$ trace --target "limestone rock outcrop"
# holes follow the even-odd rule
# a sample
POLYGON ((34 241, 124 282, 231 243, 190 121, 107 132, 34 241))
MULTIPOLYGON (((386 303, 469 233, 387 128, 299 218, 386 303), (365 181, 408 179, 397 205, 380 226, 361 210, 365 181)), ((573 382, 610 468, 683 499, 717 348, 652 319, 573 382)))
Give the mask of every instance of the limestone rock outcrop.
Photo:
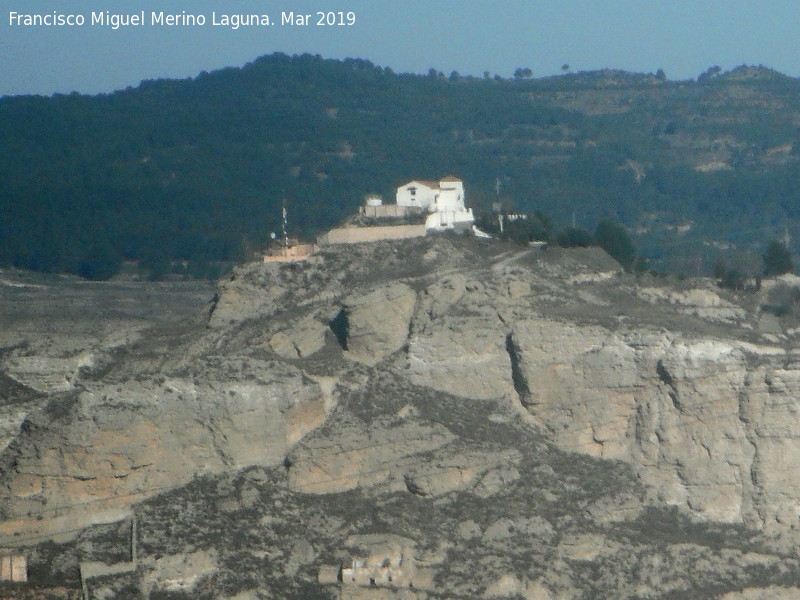
POLYGON ((101 385, 66 398, 56 399, 44 413, 30 417, 21 436, 6 451, 14 456, 13 465, 4 475, 4 519, 23 523, 30 516, 49 515, 73 514, 75 522, 95 518, 104 511, 114 512, 132 502, 181 485, 201 474, 219 472, 251 465, 271 465, 280 463, 290 447, 326 419, 326 400, 318 384, 286 364, 218 358, 207 361, 202 373, 192 378, 169 378, 160 383, 128 381, 123 384, 101 385))
POLYGON ((771 529, 798 525, 796 508, 797 486, 792 475, 800 464, 800 447, 795 447, 794 401, 799 391, 800 372, 780 367, 788 358, 781 348, 752 345, 731 340, 695 339, 643 331, 614 332, 594 326, 579 327, 563 322, 532 320, 517 323, 511 337, 524 390, 522 402, 562 447, 592 455, 629 461, 662 501, 687 508, 702 518, 771 529))
POLYGON ((73 388, 73 381, 77 378, 79 370, 94 365, 94 357, 89 353, 66 358, 34 356, 28 357, 14 357, 9 360, 5 372, 13 379, 19 383, 39 392, 47 393, 68 391, 73 388))
POLYGON ((496 398, 513 393, 513 383, 509 376, 511 371, 509 359, 505 349, 506 338, 501 321, 496 315, 487 317, 446 315, 437 320, 436 326, 413 335, 410 341, 405 366, 409 379, 419 385, 432 385, 438 390, 476 400, 496 398))
POLYGON ((452 434, 442 427, 435 427, 416 421, 406 421, 394 427, 379 439, 373 439, 368 426, 357 421, 336 421, 334 435, 312 437, 297 448, 289 455, 289 480, 292 487, 305 493, 332 493, 367 486, 383 485, 396 489, 402 489, 405 485, 404 475, 418 463, 415 455, 437 449, 453 440, 452 434))
POLYGON ((294 326, 276 333, 269 339, 269 346, 275 353, 284 358, 291 359, 308 357, 324 347, 329 330, 329 325, 313 315, 302 320, 294 326))
POLYGON ((416 293, 407 285, 399 283, 382 286, 363 295, 352 295, 343 301, 342 317, 346 324, 346 348, 348 356, 368 365, 373 365, 402 348, 408 337, 408 332, 416 301, 416 293))
MULTIPOLYGON (((337 334, 346 356, 370 367, 384 360, 391 371, 412 384, 469 400, 519 400, 535 423, 562 449, 630 463, 655 500, 686 509, 701 519, 752 526, 770 531, 800 527, 800 512, 794 499, 800 495, 800 449, 793 417, 800 379, 795 354, 769 336, 758 337, 758 315, 707 284, 676 289, 658 284, 620 286, 621 271, 600 254, 581 250, 556 260, 544 250, 513 251, 478 265, 455 261, 446 244, 429 244, 413 276, 376 283, 367 275, 357 290, 341 283, 353 272, 321 269, 328 256, 296 268, 254 265, 223 286, 211 322, 225 314, 231 319, 280 314, 280 299, 297 290, 298 305, 307 304, 310 311, 271 333, 269 346, 278 356, 295 359, 313 355, 324 345, 325 335, 337 334), (324 332, 324 313, 332 316, 330 331, 324 332), (334 323, 338 305, 341 322, 334 323)), ((389 246, 378 246, 384 268, 398 269, 398 258, 407 254, 389 246)), ((515 476, 513 465, 507 472, 485 477, 485 494, 515 476)), ((405 471, 406 484, 424 493, 426 478, 405 471)), ((339 480, 352 482, 345 466, 329 466, 339 480)), ((363 278, 372 264, 364 257, 358 268, 363 278)), ((298 467, 294 477, 307 478, 298 467)))
MULTIPOLYGON (((545 250, 446 237, 322 251, 301 264, 245 264, 220 284, 216 300, 194 322, 124 341, 117 352, 62 352, 48 364, 46 352, 15 346, 2 357, 0 427, 10 441, 0 454, 0 542, 14 541, 14 533, 44 537, 146 513, 149 518, 143 546, 164 556, 181 556, 177 549, 161 550, 174 535, 187 535, 186 556, 215 546, 197 570, 220 597, 254 597, 271 585, 302 598, 308 584, 337 586, 340 597, 424 600, 441 584, 455 597, 553 599, 609 596, 667 598, 709 583, 709 598, 752 600, 791 597, 800 566, 794 553, 800 529, 800 351, 800 335, 777 316, 768 335, 760 325, 764 310, 706 282, 677 284, 625 274, 597 249, 545 250), (396 588, 413 548, 416 587, 396 588), (254 575, 237 587, 227 578, 238 567, 254 575), (216 495, 206 507, 203 492, 216 495)), ((168 560, 150 564, 150 575, 182 568, 168 560)), ((193 566, 179 587, 191 590, 193 566)))

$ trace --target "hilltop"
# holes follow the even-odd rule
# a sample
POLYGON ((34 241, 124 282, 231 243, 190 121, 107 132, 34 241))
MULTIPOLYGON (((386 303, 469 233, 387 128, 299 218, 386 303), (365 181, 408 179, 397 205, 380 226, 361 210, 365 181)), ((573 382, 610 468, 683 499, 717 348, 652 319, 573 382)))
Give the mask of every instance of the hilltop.
MULTIPOLYGON (((777 302, 797 295, 797 278, 766 280, 760 292, 741 295, 702 279, 681 281, 628 274, 599 249, 529 248, 452 234, 410 240, 327 247, 300 262, 243 264, 222 281, 200 310, 183 309, 184 320, 160 320, 136 306, 127 308, 114 344, 103 327, 59 324, 61 344, 19 339, 1 355, 7 445, 0 455, 0 545, 27 557, 30 584, 7 584, 3 591, 20 598, 41 594, 79 594, 82 575, 90 598, 347 598, 355 599, 626 598, 742 600, 797 597, 797 432, 794 424, 799 331, 793 301, 777 311, 777 302)), ((2 294, 35 294, 34 280, 7 272, 2 294)), ((201 290, 186 290, 186 302, 201 303, 201 290)), ((37 291, 59 294, 55 278, 37 291)))
POLYGON ((469 205, 483 212, 498 200, 520 212, 545 211, 560 228, 572 222, 591 230, 605 217, 624 223, 656 267, 686 274, 707 271, 720 254, 755 273, 761 248, 771 238, 788 234, 797 240, 798 181, 797 124, 800 120, 800 82, 768 69, 743 66, 724 73, 712 68, 691 81, 670 81, 665 74, 634 74, 610 69, 537 79, 447 76, 433 69, 426 76, 395 73, 362 59, 326 60, 318 56, 273 54, 239 68, 229 68, 188 79, 144 81, 139 86, 100 96, 6 97, 0 103, 0 264, 43 271, 71 272, 95 280, 112 276, 124 260, 137 260, 156 278, 171 273, 213 277, 221 262, 231 265, 267 243, 271 232, 280 230, 281 201, 288 201, 292 233, 312 238, 353 213, 365 194, 378 193, 389 199, 404 181, 452 173, 466 182, 469 205))

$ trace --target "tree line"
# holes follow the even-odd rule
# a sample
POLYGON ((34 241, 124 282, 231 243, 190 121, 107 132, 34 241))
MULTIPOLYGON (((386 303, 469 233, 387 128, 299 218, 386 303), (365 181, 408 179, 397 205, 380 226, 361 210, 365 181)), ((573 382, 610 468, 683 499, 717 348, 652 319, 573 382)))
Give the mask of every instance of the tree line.
MULTIPOLYGON (((176 268, 193 275, 213 276, 221 264, 241 260, 268 243, 272 232, 281 230, 281 204, 289 204, 291 234, 310 238, 353 214, 368 192, 393 197, 395 187, 406 180, 456 175, 468 183, 470 204, 477 210, 490 210, 497 180, 525 214, 547 209, 558 230, 567 230, 573 211, 589 223, 616 222, 630 229, 651 215, 662 224, 685 218, 697 224, 688 235, 695 240, 724 238, 734 244, 746 244, 750 230, 770 231, 800 221, 800 162, 788 154, 772 165, 758 163, 758 150, 791 145, 797 136, 793 122, 800 110, 795 80, 773 78, 751 84, 752 92, 780 99, 782 110, 749 110, 746 120, 737 117, 741 99, 728 97, 724 74, 689 86, 657 77, 619 72, 568 73, 556 78, 535 79, 524 69, 510 79, 399 74, 362 59, 328 60, 312 55, 290 56, 278 53, 260 58, 242 68, 229 68, 183 80, 156 80, 110 94, 0 98, 0 265, 47 271, 71 272, 97 280, 113 275, 124 261, 138 261, 156 278, 176 268), (701 174, 687 160, 686 140, 729 135, 743 142, 730 150, 732 169, 701 174)), ((638 237, 638 256, 661 268, 684 255, 656 233, 638 237)), ((585 243, 585 232, 564 231, 563 243, 585 243)), ((601 230, 590 237, 618 236, 601 230)), ((707 263, 714 258, 698 243, 707 263)))
POLYGON ((646 258, 637 254, 636 243, 623 225, 615 221, 604 219, 599 222, 593 233, 583 227, 568 226, 556 231, 551 218, 541 210, 529 215, 510 214, 503 212, 481 214, 477 220, 478 228, 500 239, 526 244, 533 242, 541 242, 567 248, 597 246, 601 248, 613 258, 627 271, 646 271, 648 267, 646 258))

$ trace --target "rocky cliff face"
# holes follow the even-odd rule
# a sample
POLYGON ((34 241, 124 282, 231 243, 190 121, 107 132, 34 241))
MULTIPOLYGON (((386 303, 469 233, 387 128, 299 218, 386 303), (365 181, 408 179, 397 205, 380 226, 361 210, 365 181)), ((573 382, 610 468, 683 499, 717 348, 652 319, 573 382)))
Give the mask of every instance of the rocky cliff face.
MULTIPOLYGON (((96 364, 73 367, 73 357, 35 367, 36 381, 62 380, 69 370, 69 387, 33 386, 25 377, 36 359, 13 349, 3 356, 5 375, 16 382, 10 390, 44 406, 31 412, 0 458, 3 522, 0 534, 54 534, 66 519, 77 526, 143 510, 155 522, 167 518, 142 500, 178 492, 204 477, 230 477, 257 466, 267 470, 220 504, 263 513, 257 523, 266 539, 279 539, 276 520, 307 514, 318 530, 305 559, 289 556, 282 577, 303 577, 303 569, 333 563, 347 536, 389 527, 442 555, 423 568, 463 597, 577 598, 602 581, 623 597, 662 597, 665 573, 685 563, 680 545, 639 547, 653 564, 626 555, 628 546, 643 543, 630 528, 646 527, 645 512, 673 507, 693 521, 717 527, 742 526, 784 549, 800 524, 800 426, 796 425, 800 384, 795 331, 765 327, 758 296, 727 296, 703 280, 690 285, 629 276, 599 250, 526 249, 470 239, 446 237, 329 249, 302 263, 244 265, 225 281, 200 322, 138 337, 111 355, 96 352, 96 364), (583 578, 577 565, 620 565, 628 559, 638 564, 623 584, 583 578), (511 545, 529 549, 521 534, 545 548, 534 571, 518 570, 511 545), (428 532, 391 511, 408 501, 431 517, 428 532), (342 498, 382 507, 384 523, 366 523, 342 498), (475 579, 470 564, 499 560, 486 579, 475 579), (279 488, 284 497, 257 508, 279 488)), ((736 549, 747 576, 720 575, 719 595, 750 586, 740 597, 786 592, 783 580, 766 572, 794 573, 798 566, 778 550, 764 558, 736 549)), ((697 581, 710 576, 725 552, 692 539, 692 550, 708 567, 697 581)), ((345 597, 378 597, 353 587, 345 597)), ((155 530, 144 539, 161 539, 155 530)))
POLYGON ((517 323, 511 337, 525 391, 521 399, 526 407, 565 449, 629 462, 659 500, 690 510, 700 518, 769 529, 798 527, 797 492, 793 474, 799 458, 793 416, 798 372, 791 367, 791 358, 781 347, 756 345, 742 341, 687 337, 665 332, 578 327, 565 331, 565 323, 546 320, 528 320, 517 323))
POLYGON ((714 288, 672 289, 648 281, 639 283, 623 275, 613 262, 591 253, 564 255, 555 260, 545 251, 512 252, 472 269, 466 260, 457 268, 440 268, 441 248, 427 248, 416 276, 361 288, 331 303, 330 315, 340 306, 345 332, 339 340, 346 358, 370 365, 386 360, 385 367, 416 385, 459 396, 468 401, 495 399, 519 400, 538 425, 563 449, 630 463, 655 500, 686 509, 698 518, 774 531, 800 526, 797 467, 800 458, 795 421, 798 375, 791 334, 779 336, 758 332, 759 314, 723 297, 714 288))
POLYGON ((156 492, 182 486, 196 476, 256 465, 270 465, 280 463, 290 446, 325 420, 327 400, 319 385, 289 365, 221 358, 204 362, 197 376, 92 386, 72 396, 52 402, 43 413, 33 415, 25 422, 23 434, 7 453, 13 460, 13 470, 5 481, 8 501, 4 508, 7 531, 15 525, 36 529, 48 521, 37 517, 69 516, 74 524, 91 522, 156 492))

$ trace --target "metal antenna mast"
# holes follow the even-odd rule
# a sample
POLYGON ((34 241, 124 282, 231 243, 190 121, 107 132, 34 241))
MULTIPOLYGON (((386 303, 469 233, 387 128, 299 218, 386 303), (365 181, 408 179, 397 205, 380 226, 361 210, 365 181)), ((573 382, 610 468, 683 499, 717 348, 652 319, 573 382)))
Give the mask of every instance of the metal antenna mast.
POLYGON ((282 213, 283 229, 284 246, 287 250, 289 246, 288 233, 288 222, 286 205, 285 198, 282 202, 282 213))

